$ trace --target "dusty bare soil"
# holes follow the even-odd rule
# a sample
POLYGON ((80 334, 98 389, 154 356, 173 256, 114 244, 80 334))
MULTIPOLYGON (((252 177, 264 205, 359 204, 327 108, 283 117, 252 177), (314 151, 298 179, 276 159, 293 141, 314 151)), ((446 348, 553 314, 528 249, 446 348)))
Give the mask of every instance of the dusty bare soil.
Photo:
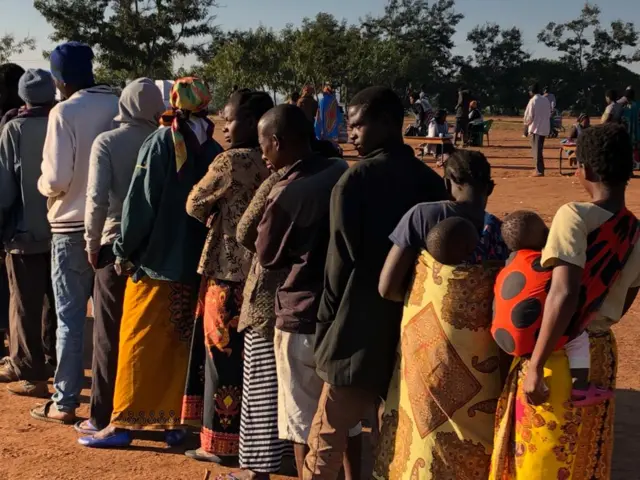
MULTIPOLYGON (((182 455, 183 449, 166 449, 160 437, 136 440, 131 448, 118 451, 99 451, 82 448, 75 443, 77 436, 72 428, 45 424, 31 420, 28 411, 37 401, 13 397, 0 388, 0 480, 53 479, 69 480, 90 479, 202 479, 206 466, 216 474, 225 470, 193 462, 182 455)), ((572 176, 561 176, 558 171, 559 140, 548 140, 545 151, 548 175, 544 178, 528 178, 532 170, 528 141, 521 137, 522 129, 520 119, 497 118, 491 133, 491 145, 481 149, 490 160, 497 186, 489 205, 489 210, 500 216, 517 209, 534 209, 549 222, 559 206, 568 201, 586 200, 586 196, 572 176)), ((640 303, 637 302, 626 317, 615 329, 619 343, 620 363, 618 382, 616 422, 616 440, 614 457, 613 478, 620 480, 640 479, 640 375, 638 371, 638 346, 640 342, 640 303)), ((628 195, 630 208, 640 215, 640 179, 632 180, 628 195)), ((221 126, 218 122, 216 137, 221 138, 221 126)), ((87 408, 84 404, 79 414, 87 415, 87 408)), ((84 390, 84 401, 88 400, 89 390, 84 390)), ((198 438, 194 436, 191 440, 195 445, 198 438)), ((408 141, 414 146, 418 142, 408 141)), ((347 153, 351 147, 345 146, 347 153)))

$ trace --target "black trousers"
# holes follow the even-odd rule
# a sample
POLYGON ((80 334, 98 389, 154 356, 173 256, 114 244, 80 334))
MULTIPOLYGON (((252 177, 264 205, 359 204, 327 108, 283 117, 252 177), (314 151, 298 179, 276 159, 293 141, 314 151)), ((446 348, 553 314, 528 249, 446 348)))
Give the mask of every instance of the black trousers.
POLYGON ((543 152, 544 150, 545 137, 537 134, 532 134, 531 144, 532 146, 532 154, 536 167, 536 173, 544 174, 545 169, 543 152))
POLYGON ((56 364, 56 334, 57 320, 51 278, 51 254, 47 253, 25 255, 17 254, 6 254, 6 267, 10 293, 9 302, 10 352, 11 361, 16 372, 21 380, 36 381, 47 381, 55 370, 56 364))
POLYGON ((120 328, 127 277, 117 275, 114 268, 115 259, 111 250, 112 246, 104 246, 100 252, 99 267, 95 274, 93 299, 94 309, 93 349, 92 366, 92 380, 90 406, 90 417, 93 425, 99 429, 105 428, 109 425, 113 407, 113 400, 117 370, 120 328))

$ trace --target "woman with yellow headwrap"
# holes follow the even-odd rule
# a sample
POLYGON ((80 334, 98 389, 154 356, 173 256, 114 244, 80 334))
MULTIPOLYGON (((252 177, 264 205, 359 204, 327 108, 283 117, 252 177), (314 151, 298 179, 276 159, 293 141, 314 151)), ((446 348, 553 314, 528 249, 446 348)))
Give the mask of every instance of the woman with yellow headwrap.
POLYGON ((205 174, 209 166, 223 148, 212 139, 213 125, 206 117, 210 95, 203 82, 195 78, 184 78, 176 81, 171 92, 171 105, 175 114, 171 127, 163 127, 151 134, 141 148, 129 191, 123 207, 120 238, 114 246, 118 266, 123 273, 129 275, 123 308, 113 412, 110 425, 93 436, 80 438, 79 443, 85 446, 106 448, 128 446, 132 440, 132 430, 165 430, 165 441, 171 446, 181 443, 185 436, 180 416, 199 281, 197 266, 207 232, 206 227, 186 214, 185 206, 189 192, 205 174))

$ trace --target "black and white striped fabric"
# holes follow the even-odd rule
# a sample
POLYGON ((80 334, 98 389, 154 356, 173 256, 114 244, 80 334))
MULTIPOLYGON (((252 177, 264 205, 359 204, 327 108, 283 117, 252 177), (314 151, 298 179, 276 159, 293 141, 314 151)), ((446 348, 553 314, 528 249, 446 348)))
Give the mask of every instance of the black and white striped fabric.
POLYGON ((241 468, 260 473, 277 473, 280 469, 283 455, 291 455, 292 448, 289 442, 278 439, 278 393, 276 365, 273 342, 266 340, 248 327, 245 332, 243 387, 241 414, 239 463, 241 468))

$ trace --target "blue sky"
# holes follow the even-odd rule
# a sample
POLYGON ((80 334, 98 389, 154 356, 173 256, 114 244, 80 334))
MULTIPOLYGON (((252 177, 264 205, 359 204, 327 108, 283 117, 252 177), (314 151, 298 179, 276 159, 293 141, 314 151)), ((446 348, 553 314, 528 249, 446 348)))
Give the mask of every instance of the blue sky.
MULTIPOLYGON (((517 26, 523 31, 526 49, 535 56, 552 56, 554 54, 536 41, 537 33, 550 21, 561 22, 575 18, 584 4, 584 0, 456 0, 456 9, 465 15, 456 35, 456 53, 470 54, 470 47, 466 41, 466 34, 473 26, 487 22, 495 22, 504 27, 517 26)), ((298 24, 304 16, 313 16, 321 10, 354 23, 369 13, 379 14, 388 0, 220 0, 221 7, 215 10, 217 24, 224 29, 243 29, 255 27, 261 24, 278 29, 289 23, 298 24)), ((48 37, 52 30, 34 8, 30 0, 0 0, 2 11, 0 18, 0 33, 13 33, 19 36, 31 35, 37 39, 37 50, 16 56, 13 60, 27 67, 47 67, 41 56, 41 51, 53 47, 48 37)), ((601 18, 604 23, 618 18, 635 23, 640 29, 640 11, 637 0, 600 0, 600 4, 604 11, 601 18)), ((176 67, 183 63, 190 63, 190 59, 176 61, 176 67)), ((631 68, 640 73, 640 63, 631 68)))

